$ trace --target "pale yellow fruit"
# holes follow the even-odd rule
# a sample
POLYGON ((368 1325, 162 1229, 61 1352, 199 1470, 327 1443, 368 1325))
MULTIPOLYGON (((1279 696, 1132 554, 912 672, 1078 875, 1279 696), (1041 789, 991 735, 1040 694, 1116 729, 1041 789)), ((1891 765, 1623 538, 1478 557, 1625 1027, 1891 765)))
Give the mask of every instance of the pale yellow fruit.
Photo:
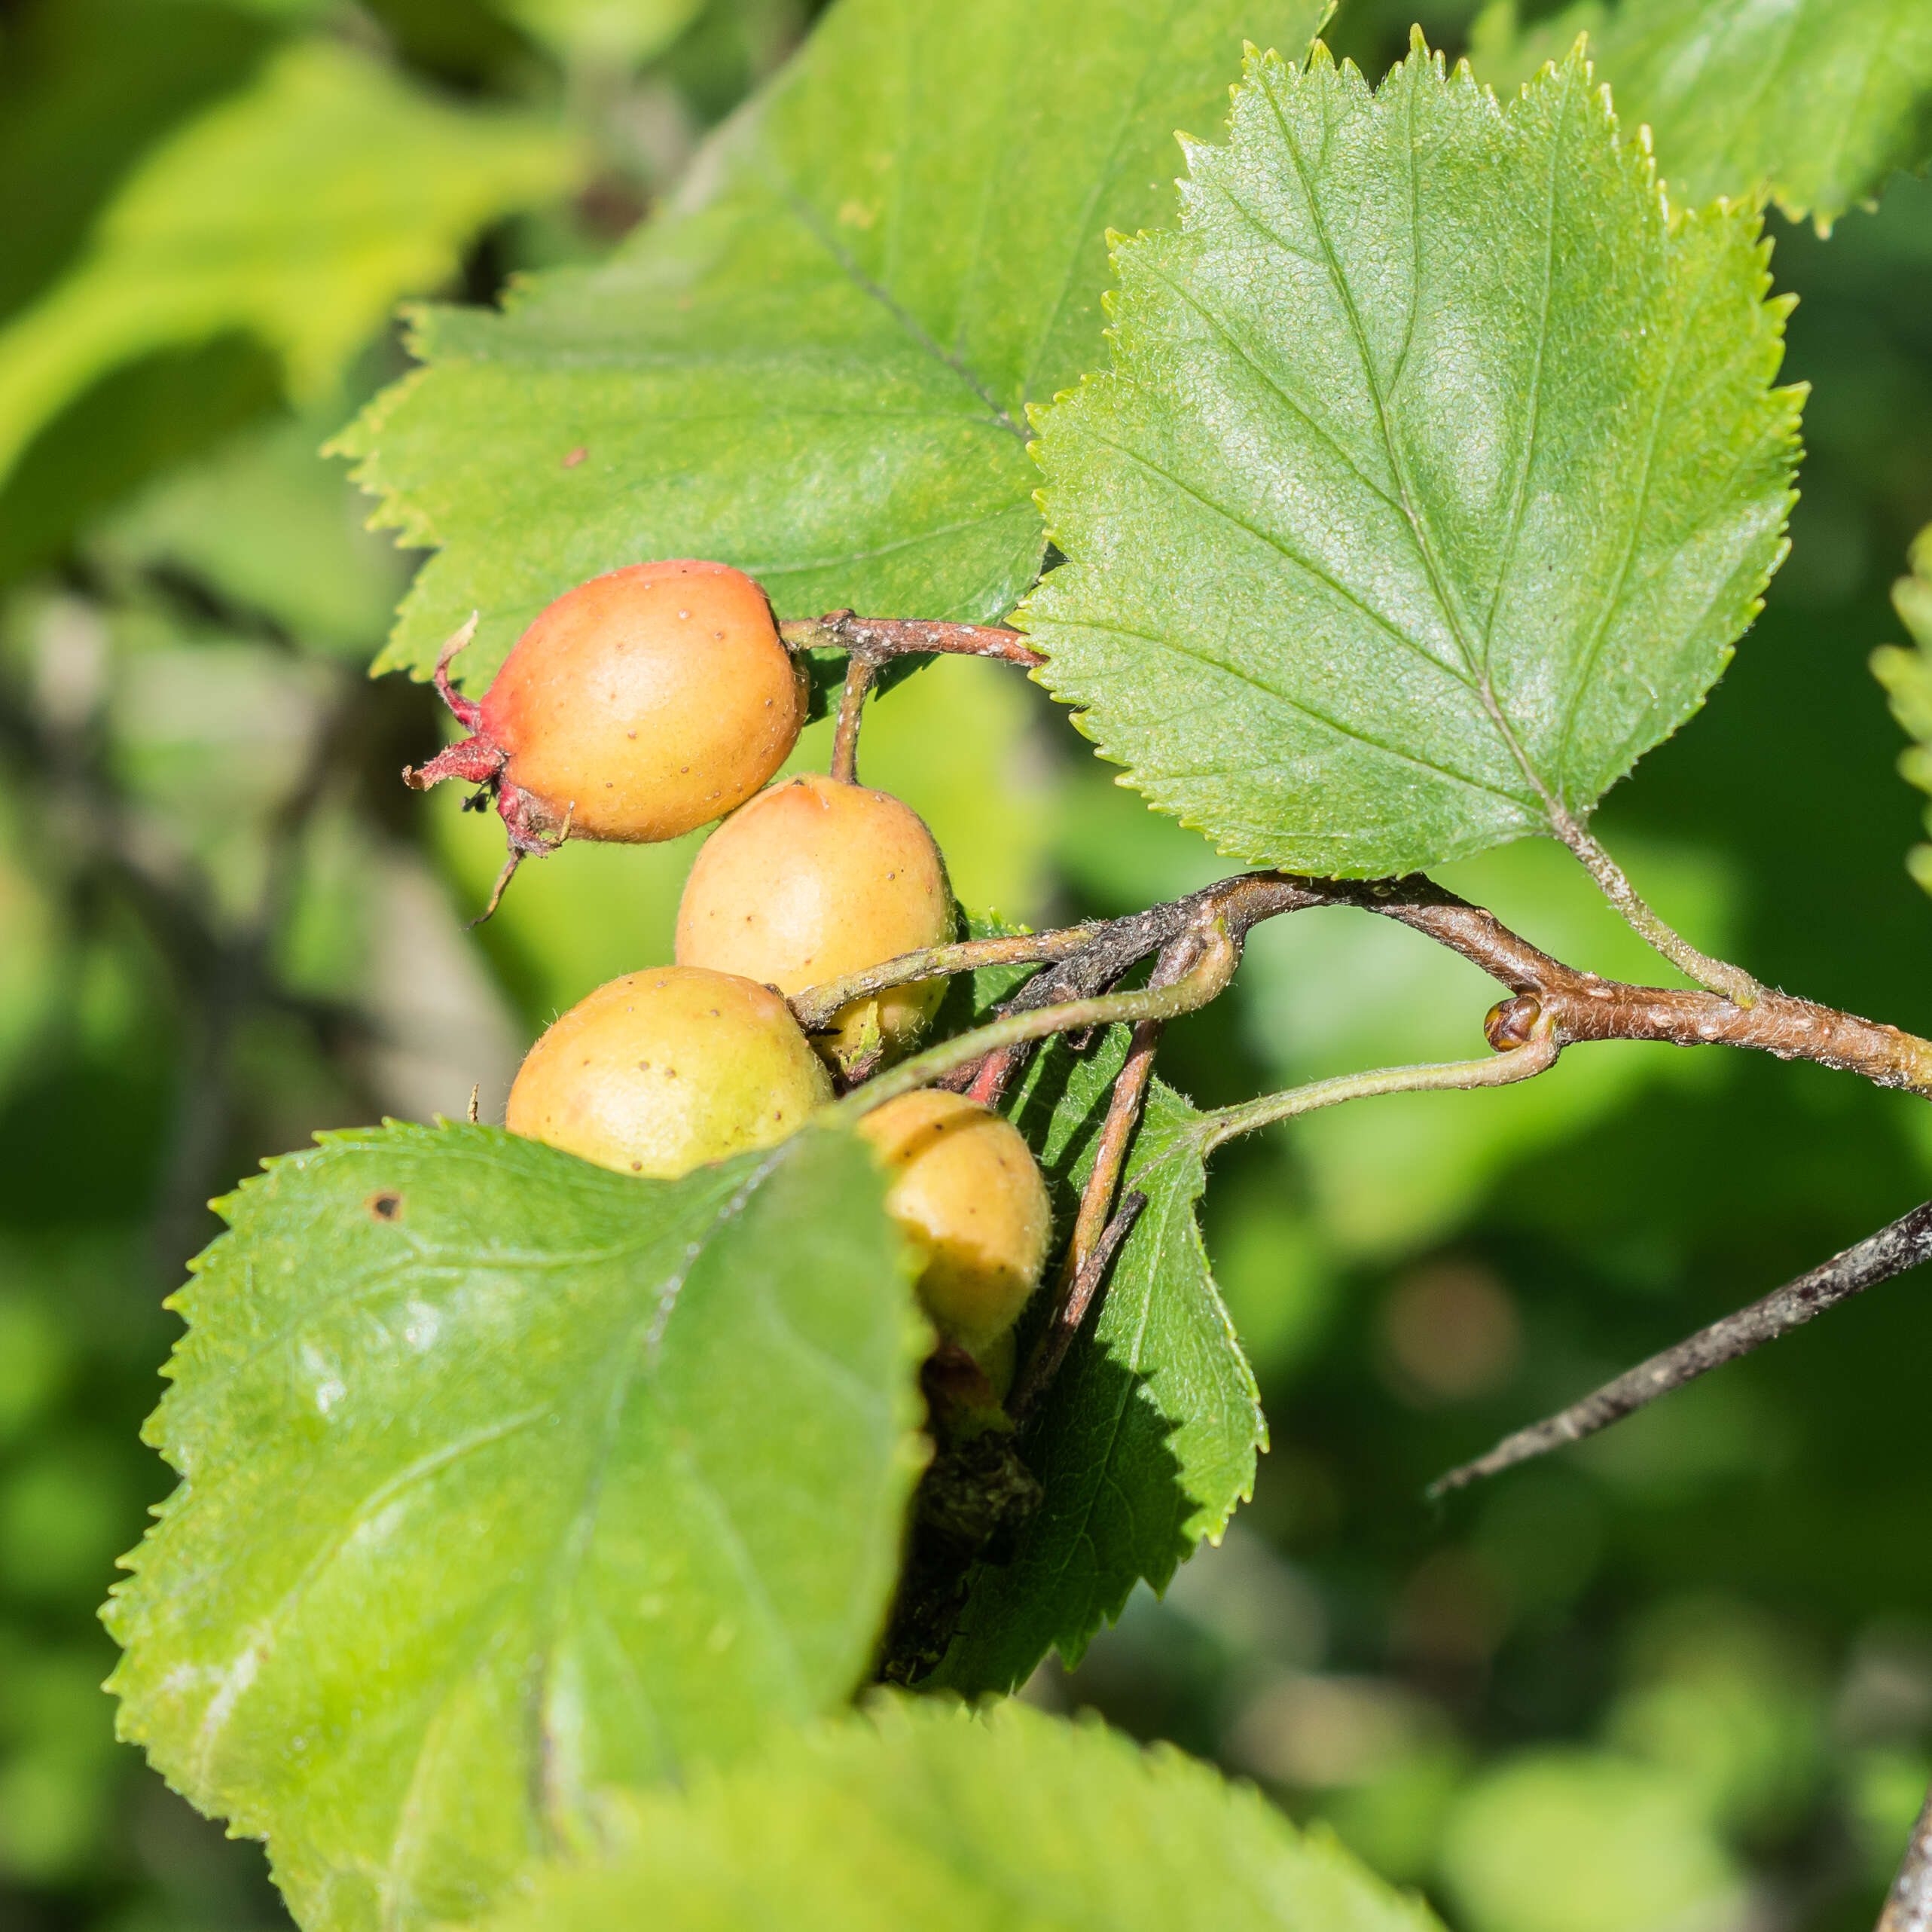
POLYGON ((622 1172, 669 1178, 748 1149, 769 1146, 786 1137, 832 1095, 829 1076, 783 1000, 765 987, 730 975, 673 966, 626 975, 603 986, 558 1019, 531 1048, 511 1091, 505 1120, 510 1130, 622 1172))
MULTIPOLYGON (((1008 1121, 957 1094, 926 1089, 889 1101, 862 1118, 857 1126, 892 1174, 886 1209, 914 1244, 920 1259, 916 1291, 935 1325, 991 1372, 1003 1362, 998 1348, 1038 1284, 1051 1233, 1051 1209, 1041 1170, 1023 1138, 1008 1121)), ((1004 1373, 1011 1377, 1011 1349, 1004 1352, 1004 1373)))
MULTIPOLYGON (((686 883, 676 926, 676 957, 680 963, 736 973, 791 993, 953 939, 954 901, 941 853, 922 819, 890 794, 808 774, 770 787, 729 818, 703 847, 686 883)), ((914 1042, 944 995, 946 981, 934 978, 894 988, 841 1009, 820 1045, 835 1061, 847 1064, 878 1046, 890 1059, 914 1042)))

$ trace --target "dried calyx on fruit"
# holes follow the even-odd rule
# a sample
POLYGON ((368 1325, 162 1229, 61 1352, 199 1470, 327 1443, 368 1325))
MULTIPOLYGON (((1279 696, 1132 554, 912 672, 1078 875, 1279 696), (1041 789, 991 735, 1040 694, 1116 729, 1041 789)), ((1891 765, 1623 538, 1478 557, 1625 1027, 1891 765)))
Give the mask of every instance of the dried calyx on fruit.
POLYGON ((704 1164, 783 1140, 832 1096, 829 1077, 782 999, 768 988, 732 975, 672 966, 626 975, 600 988, 553 1024, 527 1055, 510 1093, 505 1123, 510 1130, 619 1171, 672 1179, 704 1164))
MULTIPOLYGON (((920 816, 890 794, 812 773, 782 781, 741 807, 704 844, 687 880, 677 918, 676 956, 679 963, 741 974, 789 994, 952 939, 957 918, 943 859, 920 816)), ((841 1073, 853 1078, 904 1052, 923 1029, 945 992, 941 978, 897 987, 844 1006, 815 1042, 841 1073)))
POLYGON ((942 1335, 965 1348, 1003 1396, 1014 1368, 1013 1325, 1039 1283, 1051 1232, 1051 1207, 1038 1164, 1018 1130, 997 1113, 951 1092, 929 1088, 903 1095, 863 1116, 856 1130, 871 1143, 892 1177, 885 1205, 919 1256, 917 1294, 942 1335))
POLYGON ((418 789, 450 778, 483 786, 504 819, 511 853, 487 908, 492 910, 521 857, 549 852, 568 836, 637 843, 668 840, 731 812, 769 780, 791 750, 805 714, 804 673, 783 644, 763 591, 744 574, 718 563, 682 560, 628 566, 582 584, 550 604, 523 632, 480 702, 464 697, 450 682, 449 664, 475 633, 474 617, 444 647, 435 672, 436 688, 470 735, 404 777, 418 789))

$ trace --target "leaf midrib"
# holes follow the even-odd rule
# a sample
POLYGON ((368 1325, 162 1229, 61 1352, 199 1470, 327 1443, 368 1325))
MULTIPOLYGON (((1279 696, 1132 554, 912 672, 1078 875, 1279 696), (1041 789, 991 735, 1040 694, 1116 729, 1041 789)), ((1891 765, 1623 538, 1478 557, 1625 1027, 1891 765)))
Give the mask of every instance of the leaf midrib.
MULTIPOLYGON (((1548 787, 1529 762, 1491 684, 1485 657, 1479 658, 1466 614, 1453 597, 1418 511, 1403 453, 1389 423, 1385 398, 1374 368, 1372 351, 1352 286, 1342 271, 1314 186, 1271 75, 1262 85, 1285 150, 1293 166, 1332 284, 1343 305, 1351 337, 1416 548, 1445 620, 1458 642, 1486 713, 1511 755, 1547 810, 1552 801, 1548 787)), ((1553 148, 1559 150, 1573 87, 1573 70, 1566 66, 1564 90, 1553 148)), ((1546 307, 1539 333, 1539 357, 1549 323, 1546 307)), ((1372 97, 1366 111, 1372 116, 1378 111, 1382 96, 1372 97)), ((1418 287, 1412 298, 1419 304, 1421 291, 1418 287)), ((1418 77, 1411 74, 1408 84, 1413 88, 1418 77)))

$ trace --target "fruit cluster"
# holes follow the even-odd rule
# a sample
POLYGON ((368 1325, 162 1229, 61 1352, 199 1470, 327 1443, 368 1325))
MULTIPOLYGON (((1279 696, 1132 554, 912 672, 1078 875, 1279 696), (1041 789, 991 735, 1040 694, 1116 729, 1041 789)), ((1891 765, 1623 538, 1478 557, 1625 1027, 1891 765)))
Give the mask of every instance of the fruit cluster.
MULTIPOLYGON (((516 862, 571 837, 637 842, 667 840, 723 817, 690 871, 677 917, 674 963, 630 973, 600 988, 554 1023, 529 1052, 508 1097, 508 1128, 621 1173, 662 1178, 784 1139, 834 1097, 834 1075, 871 1071, 905 1054, 929 1023, 945 989, 942 978, 898 986, 841 1007, 826 1030, 807 1038, 786 997, 954 937, 957 916, 941 852, 920 817, 888 793, 812 773, 769 783, 791 752, 805 716, 805 684, 756 583, 720 563, 679 560, 633 566, 592 579, 554 601, 526 629, 479 704, 461 697, 439 666, 438 686, 471 735, 405 778, 420 788, 455 777, 493 794, 516 862)), ((1037 1164, 1017 1130, 996 1113, 948 1091, 914 1091, 862 1115, 856 1125, 890 1177, 886 1204, 918 1256, 917 1293, 937 1330, 969 1353, 1002 1393, 1012 1373, 1014 1323, 1039 1281, 1050 1234, 1048 1198, 1037 1164)))

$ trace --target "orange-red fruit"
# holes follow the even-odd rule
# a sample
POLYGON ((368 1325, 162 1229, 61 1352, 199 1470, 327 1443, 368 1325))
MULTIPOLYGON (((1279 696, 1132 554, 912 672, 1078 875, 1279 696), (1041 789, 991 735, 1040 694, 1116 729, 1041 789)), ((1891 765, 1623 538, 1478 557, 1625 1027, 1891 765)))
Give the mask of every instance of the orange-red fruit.
POLYGON ((1012 1355, 1005 1340, 1039 1281, 1051 1231, 1050 1206, 1040 1170, 1022 1137, 1008 1121, 961 1096, 940 1090, 923 1090, 889 1101, 862 1117, 857 1126, 893 1175, 885 1205, 919 1253, 917 1293, 937 1329, 966 1349, 990 1375, 998 1367, 1010 1376, 1012 1355))
MULTIPOLYGON (((704 844, 687 881, 677 919, 676 956, 679 963, 740 974, 789 993, 951 939, 955 923, 953 899, 943 860, 928 829, 915 812, 888 793, 814 774, 801 775, 771 787, 737 812, 704 844)), ((893 988, 841 1009, 822 1044, 836 1061, 850 1061, 881 1046, 889 1056, 903 1051, 921 1031, 945 992, 942 978, 893 988)))
POLYGON ((511 1090, 505 1122, 510 1130, 620 1171, 668 1178, 743 1150, 770 1146, 787 1137, 832 1095, 829 1076, 782 999, 762 985, 729 975, 672 966, 626 975, 603 986, 558 1019, 531 1048, 511 1090))
POLYGON ((633 565, 591 579, 553 601, 525 630, 481 701, 481 734, 505 754, 504 778, 542 801, 557 819, 568 813, 570 835, 630 842, 667 840, 725 815, 764 786, 789 754, 804 719, 803 680, 780 639, 764 591, 743 573, 717 563, 683 560, 633 565))

